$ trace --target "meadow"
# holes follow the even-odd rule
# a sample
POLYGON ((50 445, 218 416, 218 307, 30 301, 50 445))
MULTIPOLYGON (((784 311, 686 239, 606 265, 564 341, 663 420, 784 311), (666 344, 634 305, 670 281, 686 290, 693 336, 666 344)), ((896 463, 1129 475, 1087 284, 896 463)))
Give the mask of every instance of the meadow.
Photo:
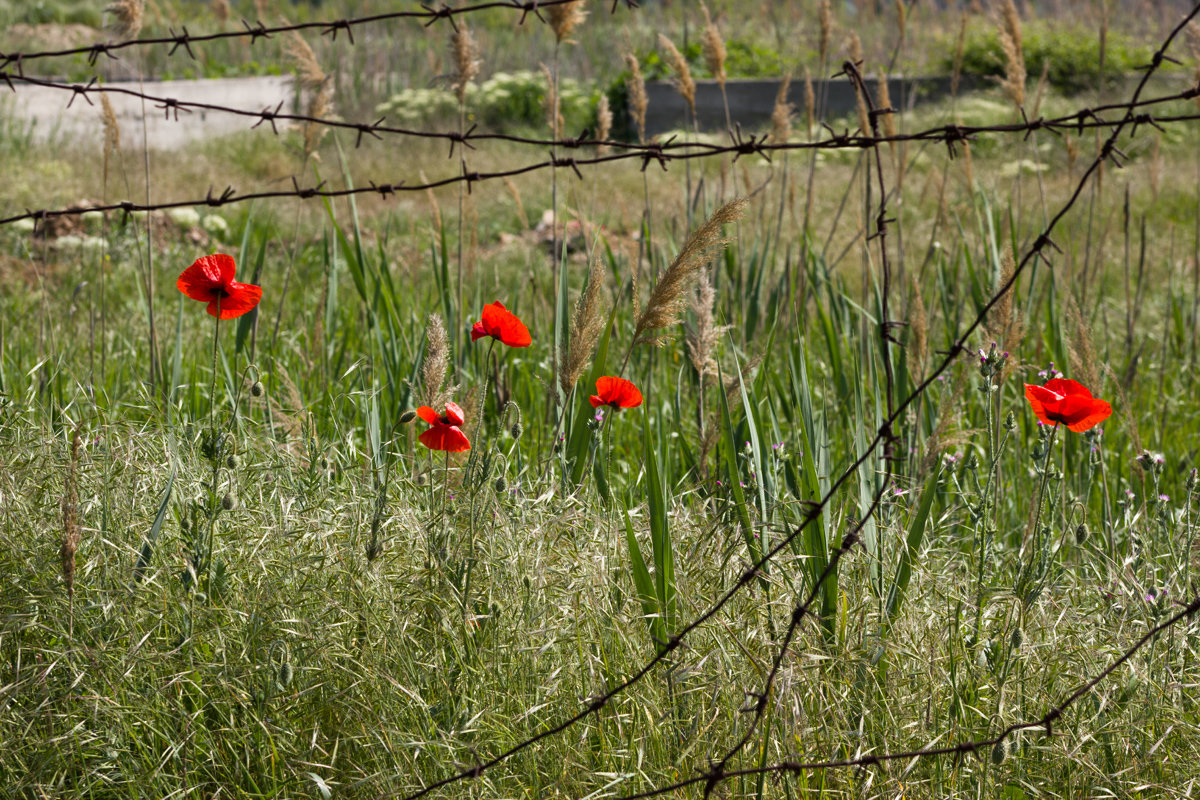
MULTIPOLYGON (((193 44, 194 58, 160 45, 122 51, 120 67, 79 55, 22 64, 29 75, 296 73, 300 122, 157 153, 104 117, 97 89, 95 140, 46 139, 5 117, 0 140, 8 185, 0 204, 0 772, 0 795, 31 798, 636 797, 1191 797, 1200 757, 1197 360, 1200 347, 1200 33, 1191 4, 1117 8, 1069 2, 938 11, 931 4, 713 3, 553 3, 523 17, 519 7, 372 23, 334 37, 318 28, 193 44), (868 89, 850 118, 827 118, 816 93, 795 108, 780 99, 765 130, 703 131, 688 121, 651 143, 639 134, 638 78, 713 79, 945 70, 998 72, 978 90, 910 108, 868 89), (330 124, 376 121, 431 135, 369 134, 330 124), (205 204, 225 187, 294 196, 205 204), (164 210, 88 210, 126 201, 164 210)), ((102 18, 112 40, 239 29, 238 15, 279 26, 392 11, 383 4, 116 3, 102 18)), ((59 3, 45 23, 96 25, 86 4, 59 3)), ((33 25, 15 6, 0 4, 0 21, 33 25)))

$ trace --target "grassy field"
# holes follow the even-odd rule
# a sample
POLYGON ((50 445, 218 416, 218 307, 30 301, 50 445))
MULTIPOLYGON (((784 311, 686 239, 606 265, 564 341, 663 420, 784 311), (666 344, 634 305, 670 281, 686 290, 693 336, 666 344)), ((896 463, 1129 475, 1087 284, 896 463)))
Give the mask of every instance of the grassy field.
MULTIPOLYGON (((1188 616, 1152 637, 1046 726, 1009 730, 1043 718, 1197 597, 1197 364, 1200 317, 1200 134, 1194 119, 1122 129, 1118 156, 1086 175, 1111 125, 1069 133, 982 133, 967 145, 909 141, 860 148, 750 155, 551 170, 386 198, 284 200, 131 215, 90 214, 0 229, 0 795, 15 797, 406 797, 456 775, 429 797, 622 797, 703 775, 728 755, 716 797, 1191 797, 1200 747, 1200 626, 1188 616), (256 311, 218 324, 174 282, 200 255, 233 255, 239 280, 263 287, 256 311), (1112 414, 1087 432, 1040 424, 1025 394, 1059 373, 1111 403, 1112 414), (461 405, 469 452, 433 452, 419 438, 430 426, 411 411, 461 405), (527 349, 468 334, 494 300, 516 313, 532 335, 527 349), (1002 742, 963 754, 896 759, 865 767, 789 768, 989 740, 1008 730, 1002 742), (588 400, 603 375, 632 380, 644 402, 599 413, 588 400), (1001 291, 1052 219, 1069 204, 1043 252, 1001 291), (887 191, 887 237, 876 237, 881 180, 887 191), (886 451, 876 436, 901 403, 886 451)), ((11 123, 0 134, 8 184, 0 214, 120 200, 202 198, 210 185, 262 189, 430 181, 544 161, 547 148, 490 140, 451 152, 445 141, 253 132, 170 154, 106 146, 99 121, 95 141, 40 141, 11 123)), ((401 86, 453 85, 448 24, 391 23, 350 43, 312 37, 313 58, 335 87, 332 113, 357 122, 401 86), (422 42, 382 65, 408 37, 422 42)), ((624 68, 619 51, 652 47, 655 27, 700 41, 704 16, 686 3, 614 13, 599 2, 559 47, 563 75, 605 86, 624 68)), ((861 19, 836 9, 826 63, 841 63, 849 31, 859 30, 866 64, 936 64, 935 40, 953 57, 959 17, 914 9, 904 38, 891 5, 861 19)), ((820 71, 819 4, 756 4, 747 12, 712 3, 722 34, 774 48, 793 66, 820 71)), ((470 19, 484 48, 479 82, 499 70, 554 64, 555 31, 503 9, 470 19)), ((897 131, 1021 122, 1019 107, 999 88, 894 115, 897 131)), ((1031 120, 1125 99, 1106 88, 1066 97, 1029 71, 1023 108, 1031 120)), ((1200 38, 1179 37, 1147 96, 1173 94, 1195 79, 1200 38)), ((1159 12, 1110 21, 1131 48, 1152 52, 1181 16, 1159 12)), ((210 7, 158 2, 160 13, 201 28, 210 7)), ((292 69, 296 47, 277 42, 257 63, 292 69)), ((789 142, 827 136, 796 109, 789 142)), ((1062 18, 1098 30, 1088 8, 1063 5, 1062 18)), ((1191 99, 1152 107, 1156 116, 1195 114, 1191 99)), ((996 30, 999 13, 966 18, 971 31, 996 30)), ((724 143, 727 135, 684 128, 681 138, 724 143)), ((304 20, 345 11, 287 6, 304 20)), ((826 121, 836 133, 860 127, 858 117, 826 121)), ((702 797, 705 780, 668 796, 702 797)))

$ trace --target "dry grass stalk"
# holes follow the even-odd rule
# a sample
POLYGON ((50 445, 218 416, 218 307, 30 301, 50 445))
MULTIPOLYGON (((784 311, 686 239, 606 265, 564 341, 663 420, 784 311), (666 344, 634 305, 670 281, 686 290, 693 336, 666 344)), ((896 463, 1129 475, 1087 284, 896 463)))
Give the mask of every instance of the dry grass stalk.
POLYGON ((928 343, 928 321, 927 312, 923 302, 920 283, 914 271, 909 273, 908 314, 907 312, 908 334, 905 350, 905 356, 909 373, 916 380, 922 379, 926 363, 928 343))
MULTIPOLYGON (((333 87, 332 76, 328 76, 311 97, 306 113, 315 119, 326 119, 332 111, 333 87)), ((316 122, 307 121, 302 128, 303 138, 303 146, 305 159, 316 156, 316 151, 322 139, 327 135, 329 128, 316 122)))
POLYGON ((1078 158, 1079 152, 1077 140, 1069 134, 1065 134, 1065 145, 1068 164, 1068 169, 1069 173, 1073 171, 1074 166, 1078 158))
MULTIPOLYGON (((881 120, 884 134, 889 137, 895 137, 897 133, 895 114, 890 110, 893 106, 890 94, 888 75, 884 74, 877 80, 878 88, 879 114, 878 118, 881 120)), ((895 143, 891 142, 892 148, 895 151, 895 143)))
POLYGON ((701 7, 705 21, 705 25, 702 37, 702 50, 705 61, 710 73, 717 81, 722 90, 726 87, 726 74, 725 66, 726 58, 726 49, 719 30, 713 20, 706 4, 701 0, 701 7))
POLYGON ((548 7, 545 11, 549 23, 555 34, 558 43, 566 42, 574 29, 584 21, 588 12, 584 9, 582 0, 575 1, 548 7))
POLYGON ((924 478, 936 465, 942 453, 952 448, 969 442, 972 434, 971 430, 953 429, 957 418, 952 412, 954 408, 961 407, 961 400, 968 382, 966 378, 967 373, 960 362, 955 371, 953 390, 944 392, 939 400, 937 411, 937 425, 929 438, 919 471, 918 482, 923 482, 924 478))
MULTIPOLYGON (((989 312, 985 324, 981 329, 984 338, 996 343, 1001 349, 1010 352, 1003 370, 998 379, 1003 381, 1016 371, 1022 364, 1015 354, 1020 351, 1025 332, 1024 318, 1015 305, 1015 285, 1010 285, 989 312)), ((999 288, 1010 281, 1015 271, 1016 262, 1012 252, 1007 250, 1001 254, 1001 270, 993 289, 994 294, 998 292, 999 288)))
POLYGON ((819 50, 820 62, 823 64, 827 63, 833 28, 831 0, 821 0, 819 8, 819 24, 820 28, 819 41, 819 50))
POLYGON ((778 88, 771 117, 772 128, 771 133, 771 143, 782 144, 789 141, 791 130, 791 119, 793 111, 793 105, 787 100, 791 79, 791 74, 785 74, 778 88))
POLYGON ((967 13, 964 11, 961 15, 958 36, 956 41, 951 78, 951 97, 957 97, 962 71, 965 47, 965 39, 967 27, 967 13))
POLYGON ((1030 116, 1037 117, 1048 86, 1048 75, 1051 62, 1048 58, 1044 63, 1042 72, 1037 83, 1035 90, 1034 100, 1030 116))
POLYGON ((688 326, 685 335, 685 341, 690 361, 702 381, 709 382, 715 380, 718 374, 718 368, 715 356, 720 338, 731 325, 716 325, 714 320, 715 290, 710 281, 707 270, 701 270, 696 289, 691 298, 690 308, 695 318, 695 326, 688 326))
POLYGON ((114 0, 105 7, 105 12, 113 16, 110 26, 117 39, 132 39, 137 37, 142 28, 144 16, 144 0, 114 0))
MULTIPOLYGON (((601 141, 607 140, 611 132, 613 117, 608 98, 606 94, 602 94, 599 99, 597 107, 597 129, 595 138, 601 141)), ((609 149, 607 145, 602 144, 597 146, 597 154, 605 154, 609 149)))
MULTIPOLYGON (((726 402, 729 407, 733 408, 741 405, 740 393, 743 382, 751 382, 753 374, 763 362, 765 357, 761 353, 753 356, 738 370, 734 370, 724 375, 723 387, 726 397, 726 402)), ((716 424, 710 427, 717 428, 716 424)))
POLYGON ((1027 75, 1023 53, 1023 44, 1020 19, 1012 0, 1004 0, 1001 6, 1001 18, 998 32, 1001 48, 1005 58, 1005 76, 1000 85, 1005 94, 1014 104, 1019 109, 1024 106, 1027 75))
POLYGON ((254 0, 254 7, 257 20, 260 21, 267 18, 268 14, 266 3, 266 0, 254 0))
POLYGON ((447 333, 441 316, 435 313, 428 316, 426 330, 426 348, 421 370, 421 396, 423 403, 440 411, 451 395, 452 390, 443 391, 443 385, 446 380, 449 362, 449 346, 447 333))
POLYGON ((633 117, 637 126, 639 143, 645 143, 646 114, 648 103, 644 80, 637 57, 631 53, 626 52, 623 57, 630 74, 627 85, 629 104, 633 117))
POLYGON ((452 35, 451 40, 453 58, 455 66, 455 80, 453 86, 460 105, 465 103, 465 97, 468 85, 478 75, 481 62, 478 57, 478 47, 468 26, 460 23, 452 35))
MULTIPOLYGON (((519 190, 514 181, 510 177, 505 177, 503 181, 506 188, 515 203, 518 216, 524 230, 528 230, 530 226, 529 220, 523 205, 523 202, 519 190)), ((424 176, 422 174, 422 181, 425 182, 424 176)))
POLYGON ((1162 164, 1161 155, 1161 134, 1156 134, 1153 141, 1151 159, 1148 166, 1150 185, 1154 202, 1158 200, 1161 173, 1162 164))
POLYGON ((673 83, 677 91, 687 102, 694 119, 696 111, 695 100, 695 83, 692 77, 689 66, 686 60, 669 38, 660 33, 658 39, 660 47, 666 51, 665 61, 669 64, 674 74, 673 83))
POLYGON ((964 170, 967 183, 968 191, 973 194, 975 190, 975 184, 973 170, 970 142, 965 140, 962 142, 964 159, 964 170))
POLYGON ((560 386, 564 395, 569 395, 587 367, 604 330, 606 322, 601 300, 604 280, 603 262, 597 252, 591 257, 587 284, 577 299, 571 324, 568 347, 559 356, 561 367, 559 377, 560 386))
POLYGON ((228 21, 231 15, 231 8, 228 0, 212 0, 212 7, 213 13, 220 25, 224 27, 228 21))
POLYGON ((662 338, 654 333, 679 323, 684 308, 686 295, 696 275, 705 268, 709 259, 723 248, 727 240, 723 235, 722 227, 741 218, 747 205, 746 198, 736 198, 720 208, 686 240, 679 254, 660 278, 651 292, 645 308, 638 316, 633 337, 634 343, 648 343, 657 346, 662 344, 662 338))
MULTIPOLYGON (((1196 85, 1200 85, 1200 25, 1195 21, 1191 21, 1188 25, 1185 30, 1188 46, 1194 61, 1196 61, 1193 74, 1193 78, 1196 85)), ((1192 99, 1199 109, 1200 107, 1200 94, 1192 99)))
POLYGON ((63 535, 60 546, 61 569, 69 598, 73 598, 76 563, 76 555, 81 536, 78 514, 78 469, 80 458, 81 437, 77 427, 72 437, 70 458, 68 464, 64 484, 64 492, 61 504, 63 523, 63 535))
POLYGON ((419 170, 419 177, 422 183, 427 185, 425 192, 428 204, 432 210, 435 228, 440 231, 442 227, 442 217, 439 204, 434 190, 428 186, 429 181, 423 170, 419 170))
POLYGON ((804 99, 806 129, 807 137, 811 141, 813 137, 814 126, 815 122, 815 94, 810 69, 805 65, 805 76, 804 99))
POLYGON ((559 99, 552 73, 546 65, 542 64, 540 68, 547 85, 544 101, 544 109, 547 125, 551 129, 552 139, 558 139, 565 125, 565 121, 560 109, 559 99))

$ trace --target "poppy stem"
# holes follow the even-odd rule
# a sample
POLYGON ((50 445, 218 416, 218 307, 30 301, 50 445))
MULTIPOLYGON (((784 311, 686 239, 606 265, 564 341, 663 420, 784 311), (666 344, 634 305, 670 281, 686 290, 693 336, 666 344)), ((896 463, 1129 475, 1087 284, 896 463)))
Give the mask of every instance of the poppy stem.
POLYGON ((215 433, 213 420, 215 407, 215 398, 217 378, 219 333, 220 321, 220 300, 218 297, 217 302, 218 314, 215 321, 212 357, 212 374, 210 390, 209 403, 208 425, 209 429, 215 433))

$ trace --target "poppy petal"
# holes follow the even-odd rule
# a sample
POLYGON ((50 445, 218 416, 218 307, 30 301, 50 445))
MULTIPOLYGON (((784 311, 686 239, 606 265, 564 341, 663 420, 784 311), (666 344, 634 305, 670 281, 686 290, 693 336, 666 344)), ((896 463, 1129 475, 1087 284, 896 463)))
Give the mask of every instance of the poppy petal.
POLYGON ((181 274, 177 280, 177 288, 184 294, 192 299, 204 302, 214 299, 215 293, 223 287, 222 274, 220 264, 213 256, 205 256, 198 259, 181 274))
POLYGON ((437 414, 430 406, 420 406, 417 410, 417 415, 425 422, 432 425, 438 423, 439 419, 437 414))
POLYGON ((617 400, 618 404, 623 408, 633 408, 641 405, 643 401, 643 397, 640 391, 632 382, 627 381, 623 381, 619 388, 619 394, 617 400))
POLYGON ((594 394, 589 396, 589 401, 594 408, 598 408, 606 404, 600 396, 594 394))
POLYGON ((518 317, 507 310, 500 302, 496 301, 484 307, 481 317, 481 321, 477 325, 484 335, 489 335, 500 340, 504 344, 511 347, 525 347, 530 346, 532 340, 527 328, 518 317))
POLYGON ((1092 396, 1091 392, 1084 386, 1073 379, 1055 378, 1048 381, 1044 384, 1044 388, 1064 397, 1069 396, 1082 396, 1090 399, 1092 396))
POLYGON ((462 452, 470 449, 470 442, 458 427, 454 426, 437 424, 423 432, 419 437, 419 441, 429 449, 448 452, 462 452))
POLYGON ((445 419, 449 425, 461 425, 465 420, 465 415, 461 407, 451 401, 446 403, 445 419))
POLYGON ((213 316, 218 316, 219 307, 219 319, 230 319, 242 316, 257 306, 262 296, 262 288, 256 285, 231 282, 225 286, 225 296, 218 299, 211 299, 208 306, 208 313, 213 316))
POLYGON ((484 328, 482 322, 475 322, 471 331, 471 338, 473 342, 488 335, 488 334, 484 328))
POLYGON ((1083 432, 1090 429, 1106 419, 1110 416, 1112 412, 1111 405, 1106 401, 1097 399, 1093 399, 1086 415, 1069 424, 1069 429, 1075 432, 1083 432))
POLYGON ((1026 392, 1026 397, 1030 404, 1033 411, 1039 420, 1045 424, 1050 425, 1058 424, 1047 415, 1046 403, 1050 403, 1052 406, 1058 402, 1059 396, 1041 386, 1025 384, 1026 392))

